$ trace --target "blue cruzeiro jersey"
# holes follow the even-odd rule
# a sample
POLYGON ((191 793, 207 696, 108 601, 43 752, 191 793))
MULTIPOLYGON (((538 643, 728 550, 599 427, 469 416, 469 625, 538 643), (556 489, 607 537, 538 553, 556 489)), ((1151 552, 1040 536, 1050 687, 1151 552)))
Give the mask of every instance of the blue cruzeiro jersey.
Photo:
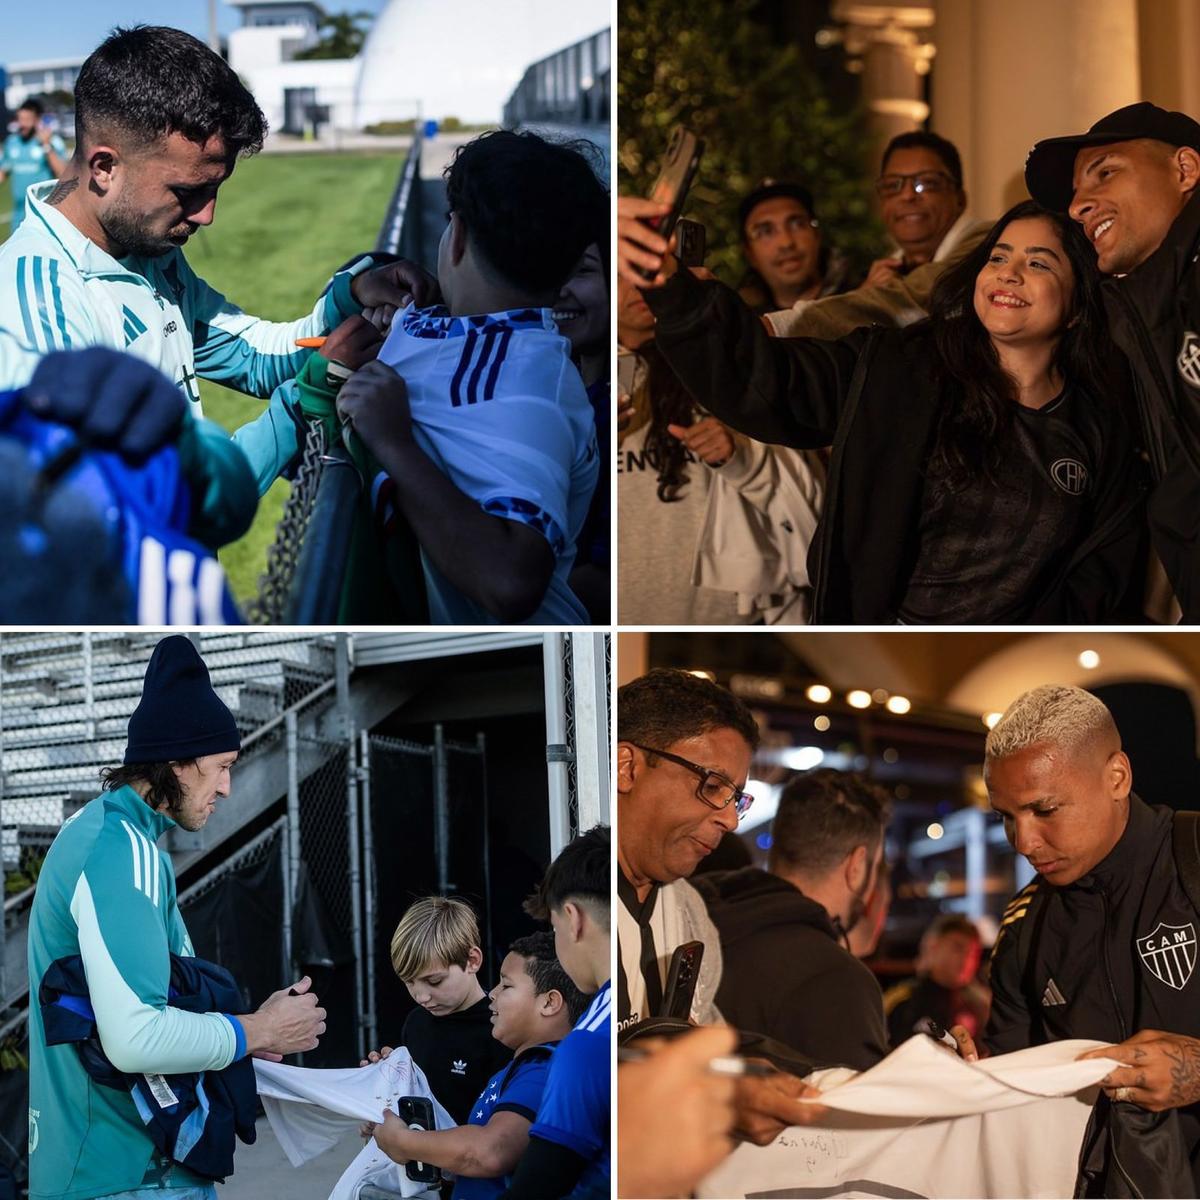
MULTIPOLYGON (((486 1126, 495 1114, 501 1112, 514 1112, 532 1123, 537 1117, 549 1071, 553 1051, 557 1043, 552 1042, 530 1047, 504 1066, 493 1075, 474 1104, 467 1125, 486 1126)), ((452 1200, 497 1200, 506 1190, 509 1180, 507 1176, 491 1178, 471 1178, 460 1176, 456 1179, 452 1200)))
MULTIPOLYGON (((559 333, 549 309, 529 309, 452 318, 444 308, 409 309, 395 322, 379 357, 405 379, 416 441, 455 486, 491 514, 528 525, 544 537, 555 555, 555 569, 541 605, 528 624, 584 624, 588 614, 567 585, 578 539, 600 471, 594 416, 579 372, 571 361, 569 342, 559 333)), ((457 590, 426 559, 425 570, 432 623, 492 624, 496 619, 457 590)), ((395 511, 386 474, 374 479, 371 497, 384 528, 395 511)))
MULTIPOLYGON (((131 609, 125 620, 150 625, 222 625, 242 622, 216 555, 186 534, 191 506, 190 489, 182 474, 177 450, 166 446, 141 465, 134 467, 114 453, 86 451, 55 486, 68 489, 85 506, 94 511, 111 539, 113 556, 119 559, 131 596, 131 609)), ((0 436, 24 446, 31 466, 38 471, 76 445, 76 435, 67 427, 33 417, 24 406, 19 392, 0 392, 0 436)))
POLYGON ((572 1200, 588 1200, 609 1194, 610 1165, 610 1123, 611 987, 607 980, 575 1026, 555 1051, 538 1118, 530 1130, 530 1136, 564 1146, 586 1160, 587 1166, 571 1195, 572 1200))
MULTIPOLYGON (((18 133, 13 132, 5 139, 0 147, 0 169, 9 174, 13 203, 11 231, 15 231, 25 215, 25 195, 28 188, 36 184, 53 181, 55 177, 49 166, 47 150, 36 136, 31 135, 27 140, 18 133)), ((50 137, 50 148, 65 162, 67 155, 66 147, 61 137, 55 134, 50 137)))

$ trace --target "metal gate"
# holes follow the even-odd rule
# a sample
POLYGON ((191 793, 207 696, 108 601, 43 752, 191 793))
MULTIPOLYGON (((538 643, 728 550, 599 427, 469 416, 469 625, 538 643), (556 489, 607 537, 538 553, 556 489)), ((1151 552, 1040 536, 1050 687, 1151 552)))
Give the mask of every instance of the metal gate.
MULTIPOLYGON (((380 997, 399 986, 389 970, 388 945, 395 920, 413 897, 426 894, 459 895, 471 901, 479 913, 485 958, 490 961, 493 953, 485 739, 482 733, 466 744, 447 738, 440 723, 430 744, 361 732, 350 744, 323 743, 317 748, 324 764, 290 789, 288 832, 289 915, 315 903, 320 911, 306 918, 324 926, 328 935, 331 1000, 352 989, 353 1001, 344 1010, 355 1014, 352 1050, 359 1057, 380 1044, 380 997)), ((289 923, 284 932, 289 958, 297 958, 302 934, 289 923)), ((331 1054, 337 1054, 349 1030, 333 1030, 334 1007, 330 1005, 331 1054)), ((306 747, 296 735, 290 760, 299 766, 306 747)))

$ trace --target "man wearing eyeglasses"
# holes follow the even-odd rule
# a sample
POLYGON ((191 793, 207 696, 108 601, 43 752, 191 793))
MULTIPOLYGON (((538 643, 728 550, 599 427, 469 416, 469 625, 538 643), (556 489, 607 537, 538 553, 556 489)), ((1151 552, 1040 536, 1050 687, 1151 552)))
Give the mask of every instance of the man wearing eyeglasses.
MULTIPOLYGON (((752 712, 726 689, 685 671, 656 669, 620 688, 618 694, 618 959, 617 982, 618 1031, 625 1034, 649 1017, 661 1015, 668 966, 675 948, 698 939, 705 947, 690 1015, 694 1023, 707 1024, 722 1020, 713 1000, 722 978, 720 941, 699 895, 686 879, 729 831, 734 831, 753 800, 744 790, 759 732, 752 712)), ((738 1080, 736 1132, 757 1144, 768 1145, 786 1126, 811 1123, 826 1113, 822 1107, 799 1102, 799 1097, 817 1094, 798 1078, 779 1071, 765 1077, 744 1076, 738 1080)))
POLYGON ((814 299, 840 291, 845 272, 845 262, 823 245, 810 190, 796 183, 765 180, 741 201, 738 212, 743 252, 749 270, 738 290, 743 300, 759 314, 792 307, 797 301, 814 299))
POLYGON ((911 131, 894 137, 885 150, 875 189, 880 200, 882 218, 898 249, 894 253, 873 262, 864 286, 879 286, 906 275, 918 266, 948 258, 971 223, 965 215, 966 204, 960 155, 953 143, 931 132, 911 131))

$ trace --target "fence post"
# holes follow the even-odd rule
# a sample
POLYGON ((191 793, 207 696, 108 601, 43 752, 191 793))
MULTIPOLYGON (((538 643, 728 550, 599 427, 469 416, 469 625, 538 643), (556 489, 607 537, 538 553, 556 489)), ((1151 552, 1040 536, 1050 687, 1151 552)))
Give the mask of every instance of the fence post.
POLYGON ((488 969, 493 969, 493 948, 491 881, 490 858, 489 803, 486 754, 486 738, 484 732, 478 731, 476 737, 480 767, 482 819, 483 835, 482 840, 485 922, 485 937, 488 969))
POLYGON ((346 741, 347 767, 346 779, 347 795, 346 814, 348 842, 348 882, 351 904, 351 936, 355 954, 356 1045, 360 1059, 365 1056, 364 1033, 364 943, 362 923, 362 908, 360 891, 362 875, 359 831, 358 827, 359 813, 355 741, 351 738, 346 741))
POLYGON ((376 930, 372 800, 371 795, 371 748, 369 731, 363 730, 359 736, 359 773, 363 835, 363 883, 367 996, 364 1014, 367 1045, 373 1047, 378 1045, 376 1023, 376 984, 375 957, 377 941, 376 930))
POLYGON ((291 980, 294 970, 292 919, 296 901, 297 881, 300 858, 300 836, 297 714, 293 709, 285 713, 288 787, 287 798, 287 820, 285 834, 287 845, 285 857, 286 871, 285 890, 284 937, 288 960, 287 979, 291 980))
POLYGON ((346 769, 345 773, 348 869, 348 883, 351 905, 351 941, 355 956, 356 1044, 360 1059, 365 1056, 364 958, 365 948, 362 920, 362 870, 359 825, 359 775, 356 761, 357 743, 350 706, 349 687, 350 664, 348 635, 340 633, 335 636, 335 682, 338 723, 337 737, 346 749, 346 769))
POLYGON ((437 865, 439 894, 445 895, 450 888, 448 864, 449 842, 448 783, 448 769, 443 726, 438 722, 434 728, 434 794, 435 812, 434 831, 435 853, 437 865))
POLYGON ((563 633, 549 632, 544 635, 543 650, 546 740, 549 804, 550 859, 554 859, 570 840, 569 781, 568 766, 573 756, 567 741, 567 730, 563 657, 563 633))
POLYGON ((578 801, 578 824, 580 832, 609 821, 609 756, 608 687, 604 634, 572 633, 571 638, 572 654, 578 801))

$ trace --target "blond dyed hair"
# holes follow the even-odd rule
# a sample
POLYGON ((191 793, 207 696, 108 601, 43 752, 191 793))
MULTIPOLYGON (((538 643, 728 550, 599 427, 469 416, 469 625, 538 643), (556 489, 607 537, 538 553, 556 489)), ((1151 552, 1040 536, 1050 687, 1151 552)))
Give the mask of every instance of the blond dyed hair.
POLYGON ((433 966, 467 966, 470 950, 479 948, 481 939, 477 917, 470 905, 461 899, 437 896, 421 898, 411 905, 400 920, 391 940, 390 955, 396 975, 403 981, 414 980, 433 966))
POLYGON ((1026 692, 1013 702, 987 736, 985 748, 987 759, 1003 758, 1037 744, 1051 744, 1073 750, 1102 738, 1115 739, 1119 748, 1120 738, 1110 711, 1097 697, 1080 688, 1060 685, 1045 685, 1026 692))

